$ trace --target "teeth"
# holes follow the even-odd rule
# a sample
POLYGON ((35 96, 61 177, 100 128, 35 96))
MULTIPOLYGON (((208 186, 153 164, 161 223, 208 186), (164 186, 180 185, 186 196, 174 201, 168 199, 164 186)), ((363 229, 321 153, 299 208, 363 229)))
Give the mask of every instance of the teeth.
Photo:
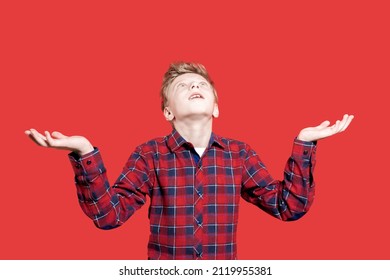
POLYGON ((196 94, 192 96, 191 95, 190 100, 191 100, 195 98, 200 98, 202 97, 198 94, 196 94))

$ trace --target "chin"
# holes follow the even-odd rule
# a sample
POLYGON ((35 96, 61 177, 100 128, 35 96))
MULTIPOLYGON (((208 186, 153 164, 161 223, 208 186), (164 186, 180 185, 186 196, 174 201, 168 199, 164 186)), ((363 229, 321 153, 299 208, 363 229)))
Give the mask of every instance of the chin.
POLYGON ((186 118, 197 119, 202 120, 200 119, 210 118, 212 117, 212 113, 211 112, 203 111, 193 111, 185 115, 186 118))

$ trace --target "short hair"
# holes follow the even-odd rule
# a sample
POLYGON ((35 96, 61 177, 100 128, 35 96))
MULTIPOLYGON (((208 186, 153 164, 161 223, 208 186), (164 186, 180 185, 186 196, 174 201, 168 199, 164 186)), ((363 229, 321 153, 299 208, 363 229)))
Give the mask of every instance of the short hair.
POLYGON ((168 100, 167 94, 167 90, 174 80, 176 78, 181 75, 188 73, 192 73, 197 74, 203 77, 209 82, 213 89, 216 104, 218 101, 218 97, 214 85, 214 83, 210 77, 206 69, 202 64, 193 62, 175 62, 170 64, 170 66, 164 75, 162 84, 160 92, 161 104, 161 108, 163 112, 167 104, 168 100))

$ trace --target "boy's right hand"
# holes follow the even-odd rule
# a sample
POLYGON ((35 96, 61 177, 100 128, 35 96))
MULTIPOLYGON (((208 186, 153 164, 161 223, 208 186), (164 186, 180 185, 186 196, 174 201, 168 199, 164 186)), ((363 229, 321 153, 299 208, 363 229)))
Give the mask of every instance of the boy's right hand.
POLYGON ((45 147, 53 148, 57 149, 68 150, 75 152, 82 156, 94 150, 94 148, 91 144, 85 137, 81 136, 66 136, 56 131, 50 134, 47 130, 43 135, 34 129, 30 129, 25 131, 25 134, 29 136, 34 142, 40 146, 45 147))

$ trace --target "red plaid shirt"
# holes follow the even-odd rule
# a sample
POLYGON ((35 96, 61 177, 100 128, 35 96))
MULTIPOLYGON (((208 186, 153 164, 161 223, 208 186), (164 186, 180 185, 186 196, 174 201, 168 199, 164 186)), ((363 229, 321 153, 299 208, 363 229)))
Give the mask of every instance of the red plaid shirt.
POLYGON ((96 226, 102 229, 111 229, 121 225, 144 204, 148 195, 151 200, 149 212, 150 226, 150 237, 148 245, 148 259, 237 259, 236 237, 240 197, 262 209, 276 218, 287 221, 298 219, 307 212, 314 198, 314 183, 312 174, 315 163, 315 143, 295 140, 292 153, 285 167, 283 182, 273 179, 255 152, 247 144, 213 134, 203 155, 199 158, 192 144, 187 141, 174 129, 170 135, 154 139, 137 147, 128 160, 115 184, 111 188, 106 176, 106 171, 98 148, 92 152, 81 157, 74 153, 68 154, 75 172, 78 199, 83 210, 94 222, 96 226))

